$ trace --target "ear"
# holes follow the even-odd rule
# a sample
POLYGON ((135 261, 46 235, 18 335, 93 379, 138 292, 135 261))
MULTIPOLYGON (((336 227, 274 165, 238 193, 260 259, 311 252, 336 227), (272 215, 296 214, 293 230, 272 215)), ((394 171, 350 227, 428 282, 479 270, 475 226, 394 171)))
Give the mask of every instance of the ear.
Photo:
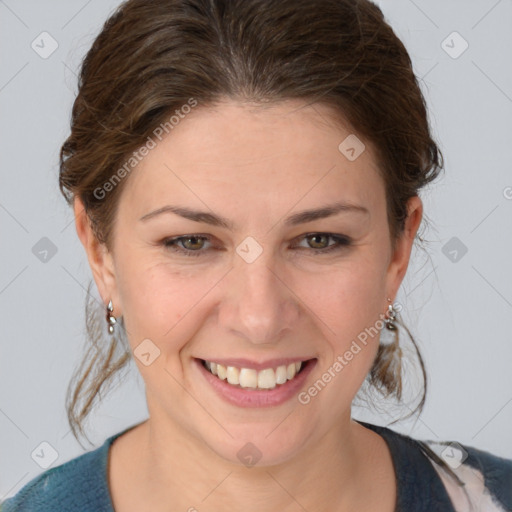
POLYGON ((109 300, 113 300, 114 311, 111 313, 115 316, 122 314, 116 310, 119 306, 114 268, 114 263, 112 255, 108 251, 105 245, 99 242, 90 224, 90 220, 79 197, 75 196, 73 205, 75 220, 76 231, 81 242, 85 249, 91 270, 96 284, 105 307, 108 305, 109 300))
POLYGON ((387 297, 394 298, 406 273, 408 266, 411 252, 415 237, 423 216, 423 207, 421 199, 416 195, 409 199, 407 206, 408 210, 408 215, 406 219, 403 232, 396 242, 396 246, 390 261, 387 273, 387 297))

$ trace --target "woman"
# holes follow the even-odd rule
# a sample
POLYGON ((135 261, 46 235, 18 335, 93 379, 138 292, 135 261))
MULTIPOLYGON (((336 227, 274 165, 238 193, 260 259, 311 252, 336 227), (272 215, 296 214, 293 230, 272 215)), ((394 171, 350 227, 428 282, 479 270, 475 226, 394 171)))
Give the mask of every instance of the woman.
POLYGON ((107 22, 84 61, 69 136, 61 150, 60 188, 75 213, 76 228, 104 304, 104 326, 110 340, 98 340, 93 312, 89 311, 91 348, 69 393, 69 419, 76 439, 96 397, 133 356, 145 383, 149 418, 107 439, 99 448, 44 472, 4 503, 2 510, 201 511, 245 510, 329 511, 512 510, 512 461, 457 443, 436 446, 351 418, 351 403, 366 381, 383 395, 402 397, 397 292, 404 277, 424 211, 418 192, 437 177, 443 158, 430 134, 424 101, 406 51, 375 5, 368 1, 129 1, 124 3, 107 22))

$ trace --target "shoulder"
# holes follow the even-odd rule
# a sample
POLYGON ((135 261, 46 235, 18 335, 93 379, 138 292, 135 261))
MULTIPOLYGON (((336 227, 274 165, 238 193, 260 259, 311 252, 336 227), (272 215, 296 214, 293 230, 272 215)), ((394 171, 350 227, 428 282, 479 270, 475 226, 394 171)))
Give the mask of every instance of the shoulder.
POLYGON ((420 440, 383 426, 379 426, 356 420, 362 425, 375 431, 386 439, 391 451, 397 476, 399 509, 413 511, 440 510, 454 512, 512 512, 512 459, 504 458, 484 450, 454 441, 420 440))
POLYGON ((504 458, 487 451, 453 441, 445 441, 441 442, 429 440, 421 443, 431 449, 435 456, 427 450, 427 455, 441 478, 450 497, 457 511, 471 510, 471 505, 477 505, 476 510, 485 510, 489 512, 512 512, 512 459, 504 458), (443 462, 449 467, 448 471, 443 462), (450 475, 451 471, 456 478, 450 475))
POLYGON ((0 512, 34 511, 47 512, 58 510, 67 511, 83 510, 110 511, 110 496, 108 492, 106 467, 108 458, 108 449, 116 435, 107 439, 100 447, 76 457, 58 466, 48 469, 31 480, 14 496, 0 503, 0 512))

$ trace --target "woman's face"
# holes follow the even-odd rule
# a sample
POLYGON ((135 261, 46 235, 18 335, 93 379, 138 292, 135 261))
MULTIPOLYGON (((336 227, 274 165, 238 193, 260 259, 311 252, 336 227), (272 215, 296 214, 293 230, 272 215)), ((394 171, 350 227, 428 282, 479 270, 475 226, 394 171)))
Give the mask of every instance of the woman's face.
POLYGON ((288 101, 264 110, 227 101, 212 109, 198 107, 187 115, 147 154, 129 176, 118 207, 113 251, 94 259, 89 247, 89 260, 103 300, 113 299, 115 317, 122 315, 136 363, 145 382, 150 420, 156 429, 179 431, 234 463, 258 457, 267 465, 288 460, 326 435, 348 425, 351 403, 372 365, 380 339, 374 328, 381 328, 389 297, 393 300, 407 267, 412 242, 421 218, 421 200, 412 198, 406 232, 392 255, 383 181, 376 170, 376 159, 369 143, 331 120, 329 107, 288 101), (203 361, 218 363, 216 377, 204 367, 203 361), (303 369, 293 378, 294 362, 303 362, 303 369), (176 212, 153 213, 164 207, 173 207, 176 212))

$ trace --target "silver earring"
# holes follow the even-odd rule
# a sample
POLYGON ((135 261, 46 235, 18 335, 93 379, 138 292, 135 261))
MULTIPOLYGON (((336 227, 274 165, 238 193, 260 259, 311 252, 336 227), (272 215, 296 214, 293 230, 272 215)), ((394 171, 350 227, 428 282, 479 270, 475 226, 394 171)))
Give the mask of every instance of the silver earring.
MULTIPOLYGON (((388 315, 386 319, 385 318, 385 323, 388 330, 396 331, 397 327, 395 323, 396 316, 396 312, 394 308, 393 304, 389 304, 388 307, 388 315)), ((386 299, 390 302, 392 302, 390 298, 386 299)))
POLYGON ((376 360, 371 371, 371 381, 386 397, 394 393, 400 401, 402 394, 402 357, 403 355, 399 340, 399 331, 395 321, 397 310, 396 311, 389 297, 388 316, 384 319, 387 330, 391 331, 392 341, 379 344, 376 360))
POLYGON ((108 325, 108 330, 109 334, 113 334, 114 330, 114 326, 116 323, 116 319, 117 318, 110 314, 113 312, 113 307, 112 300, 110 300, 108 305, 107 307, 106 318, 108 325))

